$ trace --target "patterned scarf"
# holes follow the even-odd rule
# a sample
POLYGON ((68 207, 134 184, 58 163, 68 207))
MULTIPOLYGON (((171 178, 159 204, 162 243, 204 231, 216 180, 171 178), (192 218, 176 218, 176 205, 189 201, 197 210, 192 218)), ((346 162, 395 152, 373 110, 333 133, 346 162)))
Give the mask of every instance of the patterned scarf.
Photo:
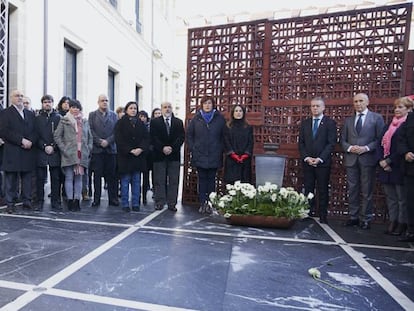
POLYGON ((384 152, 384 157, 387 157, 390 153, 391 144, 391 140, 395 132, 401 125, 403 123, 406 121, 407 115, 406 116, 399 118, 394 117, 392 121, 384 135, 382 139, 381 145, 383 146, 384 152))

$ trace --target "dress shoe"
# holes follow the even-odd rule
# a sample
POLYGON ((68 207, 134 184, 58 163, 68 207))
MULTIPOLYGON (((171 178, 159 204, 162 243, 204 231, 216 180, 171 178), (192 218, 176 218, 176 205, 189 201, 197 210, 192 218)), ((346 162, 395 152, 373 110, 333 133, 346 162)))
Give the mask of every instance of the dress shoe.
POLYGON ((399 223, 396 229, 392 232, 391 231, 391 235, 396 236, 401 236, 407 229, 407 224, 403 223, 399 223))
POLYGON ((38 203, 33 206, 33 210, 36 211, 42 211, 43 209, 44 203, 42 202, 40 202, 38 203))
POLYGON ((365 221, 360 224, 360 228, 364 230, 369 230, 370 228, 370 223, 365 221))
POLYGON ((321 216, 320 219, 320 223, 324 224, 328 224, 328 221, 326 216, 321 216))
POLYGON ((129 213, 130 212, 130 208, 128 207, 122 207, 122 210, 125 212, 129 213))
POLYGON ((133 206, 132 209, 132 211, 137 212, 141 211, 140 210, 140 207, 138 206, 133 206))
POLYGON ((398 241, 405 242, 414 242, 414 233, 410 233, 406 232, 408 233, 404 236, 398 239, 398 241))
POLYGON ((32 209, 32 207, 31 203, 23 203, 22 207, 25 209, 30 209, 28 210, 32 209))
POLYGON ((16 210, 15 205, 8 205, 6 211, 8 214, 12 214, 16 212, 16 210))
POLYGON ((387 227, 387 228, 384 233, 390 235, 394 232, 397 227, 398 223, 397 221, 390 221, 387 227))
POLYGON ((109 205, 112 206, 119 206, 119 201, 117 200, 111 200, 110 202, 109 200, 109 205))
POLYGON ((163 208, 163 206, 158 204, 156 205, 155 206, 155 210, 162 210, 163 208))
POLYGON ((100 201, 93 201, 91 206, 94 207, 99 207, 100 205, 100 201))
POLYGON ((357 219, 348 219, 344 224, 344 226, 349 227, 354 226, 358 226, 359 224, 359 220, 357 219))
POLYGON ((63 210, 62 209, 61 204, 56 202, 57 203, 52 203, 51 205, 51 209, 57 211, 63 210))
POLYGON ((171 204, 172 205, 168 205, 168 210, 175 212, 177 211, 177 207, 176 209, 175 205, 171 204))

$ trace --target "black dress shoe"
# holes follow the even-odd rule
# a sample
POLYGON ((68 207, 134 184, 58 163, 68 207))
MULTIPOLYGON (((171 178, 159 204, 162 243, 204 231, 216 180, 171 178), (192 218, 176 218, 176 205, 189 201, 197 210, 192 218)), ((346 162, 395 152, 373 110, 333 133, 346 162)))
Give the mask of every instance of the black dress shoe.
POLYGON ((100 202, 98 201, 93 201, 91 206, 94 207, 99 207, 100 206, 100 202))
POLYGON ((32 205, 29 203, 23 203, 22 207, 25 209, 30 209, 28 210, 32 209, 32 205))
POLYGON ((356 226, 360 225, 359 224, 359 220, 357 219, 350 219, 346 221, 343 225, 347 227, 356 226))
POLYGON ((168 210, 175 212, 177 211, 177 207, 176 209, 175 205, 170 204, 172 205, 168 205, 168 210))
POLYGON ((141 211, 140 210, 140 207, 138 206, 133 206, 132 209, 132 211, 137 212, 141 211))
POLYGON ((16 210, 15 205, 8 205, 6 211, 8 214, 12 214, 16 212, 16 210))
POLYGON ((360 228, 364 230, 369 230, 370 228, 370 223, 365 221, 361 223, 360 228))
POLYGON ((155 210, 162 210, 163 208, 163 206, 161 205, 155 205, 155 210))
POLYGON ((320 216, 320 223, 324 224, 328 224, 328 221, 326 216, 322 216, 321 218, 320 216))
POLYGON ((398 239, 398 241, 405 242, 414 242, 414 233, 407 233, 406 235, 398 239))

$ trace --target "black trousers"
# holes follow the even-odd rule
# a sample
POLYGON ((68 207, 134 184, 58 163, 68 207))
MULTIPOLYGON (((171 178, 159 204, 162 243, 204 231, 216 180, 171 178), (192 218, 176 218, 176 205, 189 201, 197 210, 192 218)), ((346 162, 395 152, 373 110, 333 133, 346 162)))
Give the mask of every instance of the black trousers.
POLYGON ((104 177, 107 184, 108 196, 109 202, 113 202, 118 200, 117 190, 117 186, 116 163, 116 154, 98 153, 100 154, 92 154, 91 165, 90 169, 93 171, 94 198, 94 202, 100 202, 102 189, 102 177, 104 177))
POLYGON ((303 166, 305 195, 311 192, 316 196, 310 201, 310 209, 314 212, 318 211, 320 217, 326 217, 327 213, 329 198, 329 183, 331 167, 315 167, 305 164, 303 166))
POLYGON ((33 173, 32 171, 24 172, 9 172, 5 171, 5 194, 7 205, 10 206, 14 205, 14 200, 18 191, 19 187, 18 182, 20 175, 21 187, 21 196, 23 204, 31 206, 32 184, 32 179, 33 173))
POLYGON ((406 175, 404 179, 404 185, 406 193, 406 198, 407 218, 407 222, 409 226, 409 231, 410 233, 414 233, 414 190, 413 192, 414 186, 414 176, 408 176, 406 175))
MULTIPOLYGON (((49 167, 50 178, 51 192, 51 201, 52 205, 60 202, 60 191, 61 179, 60 181, 61 167, 59 166, 55 166, 53 167, 49 167)), ((44 186, 47 180, 47 166, 43 167, 37 167, 36 172, 36 185, 37 197, 38 201, 44 201, 44 186)))

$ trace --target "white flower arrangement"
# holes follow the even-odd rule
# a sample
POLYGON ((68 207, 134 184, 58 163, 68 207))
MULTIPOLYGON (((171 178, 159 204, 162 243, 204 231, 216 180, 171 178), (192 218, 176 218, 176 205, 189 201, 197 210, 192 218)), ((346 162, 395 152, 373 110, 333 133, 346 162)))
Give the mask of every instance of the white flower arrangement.
POLYGON ((268 216, 285 217, 291 219, 301 219, 308 216, 309 208, 309 200, 313 198, 312 192, 307 196, 299 193, 290 187, 279 187, 275 184, 267 182, 263 185, 258 186, 257 189, 252 185, 248 183, 243 183, 237 181, 233 184, 226 184, 226 194, 220 195, 214 192, 209 195, 210 204, 227 218, 234 214, 243 215, 257 215, 268 216))

